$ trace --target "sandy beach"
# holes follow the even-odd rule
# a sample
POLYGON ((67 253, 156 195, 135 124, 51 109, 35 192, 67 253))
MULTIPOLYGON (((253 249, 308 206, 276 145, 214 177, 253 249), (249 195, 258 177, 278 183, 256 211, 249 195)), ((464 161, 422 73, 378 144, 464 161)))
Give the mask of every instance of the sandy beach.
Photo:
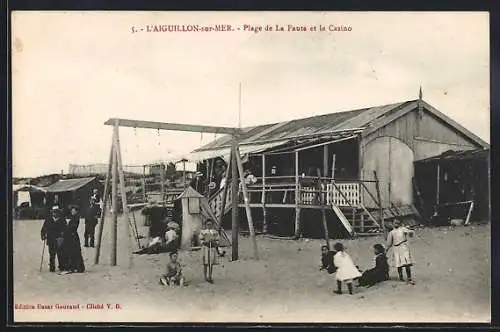
MULTIPOLYGON (((229 247, 228 253, 215 268, 213 285, 204 282, 198 251, 181 251, 180 258, 189 285, 182 288, 165 288, 158 284, 158 277, 164 270, 168 254, 133 256, 130 266, 127 253, 126 229, 120 219, 118 267, 109 266, 109 220, 104 230, 101 264, 93 265, 94 249, 82 247, 87 269, 83 274, 58 275, 48 271, 48 253, 46 249, 43 270, 39 272, 41 252, 40 230, 42 220, 14 220, 14 288, 14 322, 317 322, 330 323, 353 322, 490 322, 490 226, 484 225, 419 229, 411 244, 416 263, 414 268, 415 286, 397 281, 397 271, 391 267, 391 280, 370 288, 356 288, 354 295, 337 295, 332 292, 335 286, 334 276, 318 270, 321 240, 280 240, 258 237, 260 260, 253 260, 250 238, 240 236, 240 260, 231 263, 229 247)), ((372 267, 372 244, 385 242, 382 236, 342 241, 355 262, 362 270, 372 267)), ((136 211, 140 233, 147 234, 136 211)), ((79 233, 83 240, 83 218, 79 233)), ((131 242, 132 250, 138 246, 131 242)))

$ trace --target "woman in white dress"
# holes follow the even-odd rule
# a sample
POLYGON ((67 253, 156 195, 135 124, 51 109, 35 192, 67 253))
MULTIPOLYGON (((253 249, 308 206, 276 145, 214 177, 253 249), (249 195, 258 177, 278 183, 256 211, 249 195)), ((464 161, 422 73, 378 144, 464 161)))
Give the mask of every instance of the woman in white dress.
POLYGON ((333 246, 336 253, 333 258, 335 267, 337 268, 336 273, 337 287, 336 294, 342 294, 342 282, 346 283, 348 288, 349 294, 352 295, 353 293, 353 280, 362 276, 360 272, 353 262, 351 258, 344 250, 344 246, 340 243, 337 243, 333 246))
POLYGON ((388 251, 392 246, 394 261, 394 265, 398 271, 399 279, 404 282, 403 273, 403 267, 405 268, 407 277, 407 282, 413 284, 414 284, 411 273, 411 266, 413 265, 413 261, 408 242, 408 236, 411 237, 414 235, 414 231, 411 230, 404 226, 402 226, 400 220, 395 220, 393 224, 395 228, 388 234, 387 245, 388 251))

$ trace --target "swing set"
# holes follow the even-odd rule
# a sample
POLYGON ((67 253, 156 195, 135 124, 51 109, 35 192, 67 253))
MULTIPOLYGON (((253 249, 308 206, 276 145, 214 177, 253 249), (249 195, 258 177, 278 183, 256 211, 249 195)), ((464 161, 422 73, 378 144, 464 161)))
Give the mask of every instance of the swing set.
MULTIPOLYGON (((225 177, 226 183, 223 194, 223 205, 227 194, 230 173, 233 180, 231 184, 233 193, 237 193, 239 189, 237 178, 241 181, 245 208, 251 240, 253 245, 253 257, 259 259, 254 226, 246 187, 244 179, 243 166, 239 150, 239 141, 241 132, 239 128, 170 123, 111 118, 103 124, 113 126, 112 140, 103 198, 103 206, 100 225, 97 236, 94 264, 99 264, 100 254, 107 207, 111 202, 111 243, 110 264, 115 267, 117 263, 118 195, 118 182, 120 187, 123 216, 128 222, 127 235, 129 239, 131 230, 140 249, 139 236, 134 216, 132 223, 129 217, 129 207, 126 196, 125 183, 119 136, 119 127, 126 127, 152 129, 157 130, 159 135, 160 130, 192 132, 220 134, 228 134, 232 136, 231 149, 231 154, 225 177)), ((232 219, 232 261, 238 260, 238 237, 239 229, 238 206, 238 195, 232 195, 231 205, 232 219)), ((132 252, 129 247, 129 260, 132 252)))

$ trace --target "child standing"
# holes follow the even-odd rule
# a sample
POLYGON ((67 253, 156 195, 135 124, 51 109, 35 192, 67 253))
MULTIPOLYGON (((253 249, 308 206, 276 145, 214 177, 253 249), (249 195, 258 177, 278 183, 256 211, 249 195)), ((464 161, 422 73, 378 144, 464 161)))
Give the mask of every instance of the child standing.
POLYGON ((395 228, 389 233, 387 241, 387 248, 393 248, 394 264, 397 268, 400 281, 404 281, 403 274, 403 267, 405 268, 407 277, 407 283, 414 284, 411 273, 411 267, 413 263, 408 242, 408 236, 412 237, 415 233, 413 231, 401 225, 401 223, 399 220, 395 220, 393 224, 395 228))
POLYGON ((170 260, 166 267, 166 274, 160 278, 160 283, 166 286, 184 286, 184 278, 182 272, 182 268, 178 260, 178 252, 170 252, 169 257, 170 255, 170 260))
POLYGON ((372 286, 380 282, 385 281, 389 279, 389 267, 385 253, 385 250, 382 244, 375 244, 373 247, 375 255, 375 267, 371 269, 364 271, 361 277, 358 282, 360 286, 372 286))
POLYGON ((337 243, 333 246, 336 253, 334 256, 334 264, 337 269, 336 273, 337 287, 337 291, 334 292, 337 294, 342 294, 342 284, 344 281, 347 285, 350 296, 353 294, 353 279, 360 278, 361 274, 358 269, 354 264, 351 258, 344 250, 344 246, 340 243, 337 243))
POLYGON ((201 252, 202 256, 202 260, 204 268, 204 275, 206 282, 213 283, 212 275, 213 271, 213 265, 215 265, 217 257, 219 240, 219 235, 218 231, 214 228, 214 224, 211 219, 207 219, 206 224, 206 229, 201 230, 200 235, 200 240, 202 248, 201 252))

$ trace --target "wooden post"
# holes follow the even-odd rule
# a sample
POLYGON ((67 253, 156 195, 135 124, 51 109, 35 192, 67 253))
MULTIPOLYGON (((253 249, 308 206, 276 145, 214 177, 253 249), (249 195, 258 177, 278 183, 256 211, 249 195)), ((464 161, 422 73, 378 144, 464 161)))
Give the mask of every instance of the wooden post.
POLYGON ((299 181, 299 152, 295 150, 295 211, 295 232, 294 236, 296 239, 300 238, 301 232, 300 208, 301 198, 300 199, 299 181))
MULTIPOLYGON (((125 247, 128 252, 128 258, 127 267, 130 268, 132 260, 132 254, 130 246, 130 240, 131 222, 129 218, 128 206, 127 203, 125 182, 123 168, 121 152, 119 135, 119 131, 117 130, 115 137, 116 159, 120 185, 120 189, 122 205, 123 212, 122 216, 124 219, 125 224, 124 225, 126 232, 126 236, 127 246, 125 247)), ((139 243, 138 245, 138 249, 141 249, 139 243)))
POLYGON ((256 237, 250 205, 249 206, 249 201, 246 184, 244 178, 243 179, 244 174, 242 161, 240 157, 238 147, 236 147, 236 159, 242 187, 242 191, 244 199, 244 203, 247 217, 249 230, 253 245, 254 258, 259 259, 257 246, 256 237))
POLYGON ((238 188, 238 174, 236 156, 236 145, 237 147, 236 137, 233 136, 233 141, 231 147, 231 159, 232 157, 231 166, 232 177, 231 184, 231 188, 232 192, 231 196, 232 200, 231 206, 232 218, 232 261, 238 260, 238 237, 239 233, 238 206, 239 197, 238 188))
POLYGON ((162 161, 160 164, 160 173, 161 189, 161 193, 160 198, 161 196, 161 201, 162 203, 165 202, 165 188, 164 184, 165 180, 165 171, 164 164, 162 161))
POLYGON ((440 199, 440 165, 438 162, 437 167, 437 173, 436 190, 436 205, 439 205, 440 199))
POLYGON ((267 215, 266 202, 266 187, 265 189, 266 183, 266 162, 265 155, 263 152, 262 157, 262 191, 261 202, 263 206, 263 233, 267 233, 268 229, 267 215))
POLYGON ((144 200, 147 201, 146 188, 146 167, 147 166, 143 165, 143 174, 142 185, 144 200))
POLYGON ((223 192, 221 206, 221 214, 220 218, 221 226, 222 228, 222 219, 223 219, 226 206, 226 203, 230 178, 231 162, 232 156, 230 153, 229 159, 227 165, 225 176, 225 185, 223 189, 223 192))
MULTIPOLYGON (((322 200, 321 198, 320 203, 322 206, 321 213, 322 211, 322 220, 326 245, 330 251, 329 234, 326 215, 326 206, 327 204, 326 199, 326 195, 323 195, 323 192, 321 192, 322 196, 321 194, 322 200)), ((321 182, 320 176, 321 174, 319 169, 317 169, 318 181, 318 190, 319 188, 321 191, 322 185, 326 184, 322 180, 321 182)), ((325 175, 327 172, 327 166, 328 165, 324 164, 324 169, 325 175)))
MULTIPOLYGON (((113 147, 114 145, 113 151, 114 151, 113 155, 112 170, 112 193, 111 191, 112 199, 112 218, 111 237, 111 241, 110 264, 114 267, 117 263, 117 211, 118 206, 117 201, 117 162, 116 145, 114 140, 113 147)), ((113 137, 115 138, 117 134, 118 128, 117 124, 114 127, 113 137)))
POLYGON ((383 231, 386 236, 387 234, 387 230, 386 232, 384 217, 383 210, 383 206, 381 198, 379 182, 378 177, 376 171, 373 171, 374 175, 376 189, 379 206, 380 220, 383 231))
POLYGON ((336 154, 333 154, 332 159, 332 168, 331 177, 333 181, 335 177, 335 170, 336 158, 336 154))
POLYGON ((94 259, 94 264, 99 264, 100 253, 102 237, 104 227, 105 223, 106 210, 108 205, 110 191, 110 187, 112 167, 113 162, 114 150, 114 133, 112 136, 112 141, 109 158, 108 165, 108 169, 106 175, 105 186, 103 196, 103 205, 101 213, 101 220, 100 225, 98 229, 96 243, 96 247, 94 259))

